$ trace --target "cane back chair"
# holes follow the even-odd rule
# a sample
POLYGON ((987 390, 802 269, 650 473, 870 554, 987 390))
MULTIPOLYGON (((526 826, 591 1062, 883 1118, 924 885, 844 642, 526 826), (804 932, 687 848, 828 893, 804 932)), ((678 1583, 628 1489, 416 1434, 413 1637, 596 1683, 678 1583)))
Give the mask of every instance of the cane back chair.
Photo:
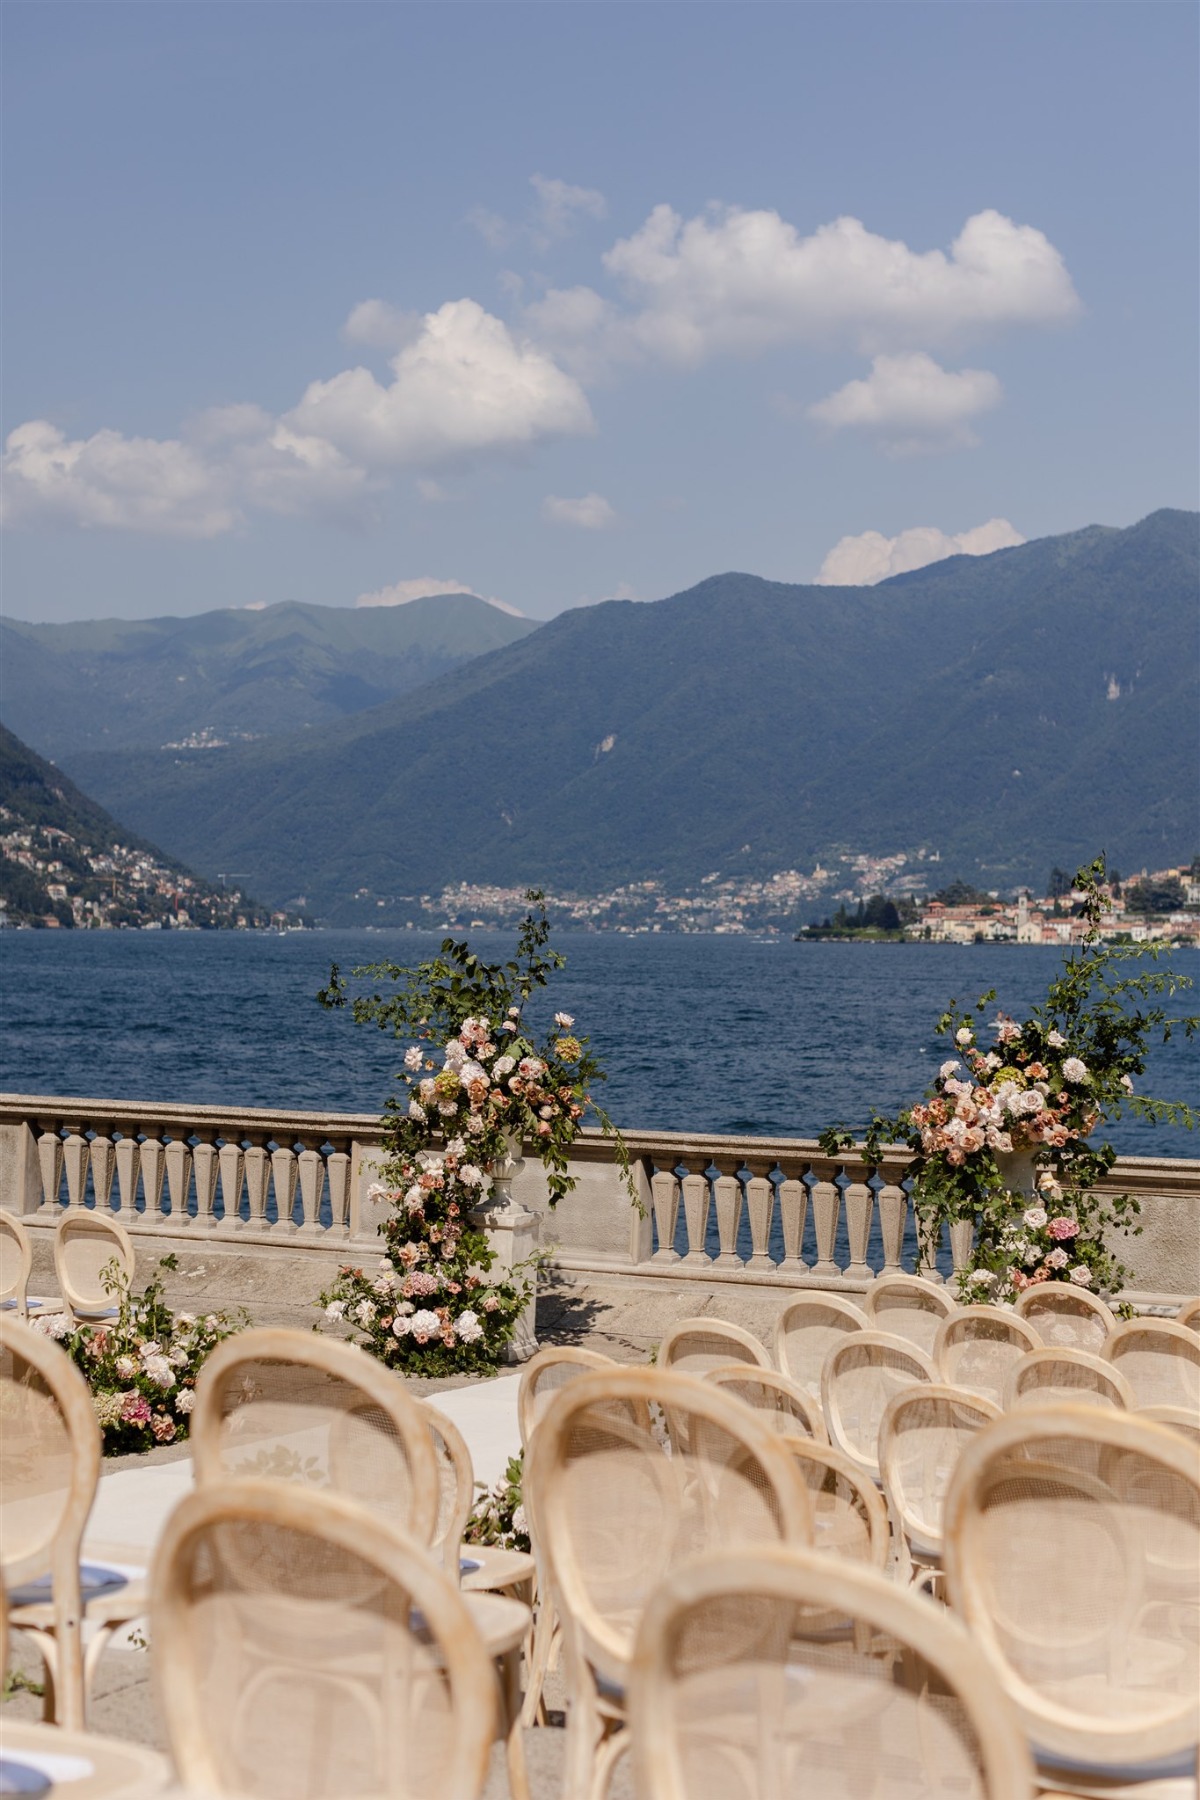
POLYGON ((901 1563, 919 1581, 929 1580, 940 1569, 943 1549, 943 1519, 945 1500, 960 1454, 976 1433, 1002 1415, 1000 1407, 985 1396, 936 1382, 899 1393, 888 1403, 879 1430, 879 1460, 884 1488, 902 1552, 901 1563))
POLYGON ((1066 1281, 1048 1281, 1028 1287, 1017 1297, 1014 1308, 1016 1315, 1034 1327, 1046 1347, 1077 1349, 1096 1355, 1116 1324, 1115 1316, 1103 1300, 1066 1281))
POLYGON ((937 1330, 932 1355, 940 1381, 977 1393, 1002 1406, 1005 1380, 1013 1364, 1030 1351, 1043 1346, 1036 1329, 1009 1310, 987 1305, 963 1306, 945 1318, 937 1330))
POLYGON ((656 1367, 693 1376, 702 1376, 715 1367, 734 1362, 770 1368, 771 1359, 764 1347, 751 1333, 736 1325, 718 1318, 697 1317, 678 1321, 661 1340, 656 1367))
POLYGON ((776 1322, 772 1341, 773 1357, 778 1368, 819 1403, 821 1398, 821 1374, 826 1356, 844 1336, 867 1329, 866 1316, 858 1305, 840 1294, 815 1291, 796 1295, 785 1307, 776 1322))
POLYGON ((805 1435, 821 1442, 828 1443, 828 1434, 819 1403, 781 1372, 770 1368, 760 1368, 742 1363, 719 1364, 702 1378, 740 1399, 767 1417, 778 1431, 792 1435, 805 1435))
POLYGON ((1177 1322, 1157 1319, 1136 1319, 1118 1324, 1102 1346, 1101 1357, 1124 1376, 1132 1390, 1135 1408, 1163 1405, 1180 1407, 1196 1416, 1200 1415, 1200 1335, 1177 1322))
POLYGON ((863 1296, 862 1307, 870 1330, 889 1333, 913 1343, 927 1355, 931 1355, 939 1325, 956 1311, 956 1302, 944 1285, 904 1274, 878 1276, 863 1296))
POLYGON ((1070 1404, 1113 1407, 1134 1410, 1134 1398, 1130 1386, 1118 1370, 1098 1356, 1084 1351, 1047 1346, 1028 1353, 1012 1366, 1006 1378, 1003 1399, 1004 1410, 1017 1406, 1070 1404))
POLYGON ((822 1373, 823 1410, 831 1441, 878 1483, 880 1479, 878 1437, 884 1413, 892 1397, 916 1384, 931 1383, 937 1378, 931 1358, 911 1341, 878 1331, 864 1331, 846 1338, 829 1352, 822 1373))
POLYGON ((105 1212, 73 1207, 64 1212, 56 1228, 54 1240, 55 1270, 66 1314, 74 1322, 97 1321, 117 1315, 119 1292, 105 1283, 108 1266, 115 1263, 119 1282, 131 1286, 137 1265, 132 1239, 121 1224, 105 1212))
POLYGON ((527 1447, 533 1431, 559 1389, 582 1374, 615 1366, 613 1359, 582 1347, 572 1346, 551 1346, 537 1352, 522 1368, 518 1390, 518 1422, 522 1446, 527 1447))

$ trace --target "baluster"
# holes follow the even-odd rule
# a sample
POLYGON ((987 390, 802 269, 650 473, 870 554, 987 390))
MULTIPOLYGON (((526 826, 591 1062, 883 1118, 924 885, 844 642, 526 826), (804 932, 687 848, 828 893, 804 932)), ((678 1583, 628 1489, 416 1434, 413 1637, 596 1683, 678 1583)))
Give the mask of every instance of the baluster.
POLYGON ((67 1123, 63 1126, 68 1134, 63 1147, 63 1159, 67 1180, 68 1208, 77 1209, 83 1206, 89 1154, 89 1147, 81 1124, 67 1123))
POLYGON ((136 1134, 128 1131, 122 1134, 115 1146, 114 1158, 116 1167, 121 1223, 127 1226, 135 1216, 138 1178, 140 1160, 140 1149, 136 1134))
POLYGON ((901 1271, 904 1232, 907 1219, 908 1197, 901 1186, 889 1183, 881 1187, 878 1194, 878 1204, 884 1255, 883 1273, 887 1274, 901 1271))
POLYGON ((172 1228, 187 1226, 191 1223, 189 1204, 192 1163, 192 1151, 186 1137, 173 1138, 166 1144, 164 1154, 167 1182, 170 1204, 170 1220, 172 1228))
POLYGON ((198 1141, 193 1148, 193 1163, 197 1209, 194 1222, 198 1228, 212 1229, 216 1223, 214 1205, 219 1167, 218 1162, 219 1153, 215 1144, 211 1139, 198 1141))
POLYGON ((850 1251, 850 1262, 845 1272, 849 1278, 857 1280, 872 1280, 873 1275, 866 1261, 866 1255, 874 1204, 874 1193, 864 1181, 857 1180, 849 1183, 844 1192, 848 1238, 850 1251))
POLYGON ((821 1276, 835 1276, 841 1273, 833 1257, 833 1252, 840 1200, 839 1190, 834 1182, 826 1178, 816 1180, 812 1190, 812 1203, 817 1256, 811 1273, 821 1276))
POLYGON ((248 1201, 249 1216, 245 1224, 246 1229, 260 1231, 266 1228, 266 1206, 271 1167, 271 1160, 265 1145, 265 1136, 261 1133, 251 1134, 251 1142, 244 1155, 245 1178, 248 1201))
POLYGON ((238 1127, 232 1126, 223 1134, 224 1140, 218 1154, 218 1163, 224 1228, 234 1231, 241 1222, 240 1211, 245 1165, 238 1127))
POLYGON ((161 1126, 156 1122, 143 1122, 142 1141, 139 1147, 139 1157, 144 1208, 143 1217, 147 1224, 161 1224, 164 1217, 162 1209, 162 1193, 166 1171, 166 1145, 163 1140, 161 1126))
POLYGON ((741 1269, 744 1265, 736 1254, 737 1235, 743 1200, 742 1184, 735 1175, 720 1173, 714 1182, 719 1244, 719 1255, 714 1261, 713 1267, 741 1269))
POLYGON ((746 1265, 747 1269, 774 1271, 775 1265, 769 1253, 769 1240, 774 1201, 774 1185, 769 1178, 769 1165, 750 1163, 750 1176, 746 1184, 746 1204, 751 1237, 751 1255, 746 1265))
POLYGON ((657 1232, 658 1246, 651 1259, 655 1262, 673 1263, 680 1259, 674 1247, 674 1241, 680 1195, 680 1185, 673 1169, 655 1170, 651 1183, 654 1218, 657 1232))
POLYGON ((319 1211, 325 1180, 325 1164, 319 1150, 310 1148, 302 1151, 299 1157, 299 1172, 303 1219, 300 1229, 308 1235, 320 1232, 319 1211))
POLYGON ((58 1127, 51 1122, 47 1122, 37 1138, 37 1148, 42 1191, 42 1207, 56 1215, 60 1209, 60 1196, 64 1159, 64 1146, 58 1127))
POLYGON ((709 1265, 711 1259, 705 1248, 711 1193, 708 1177, 704 1174, 688 1172, 682 1180, 682 1191, 688 1238, 688 1249, 683 1261, 691 1265, 709 1265))
POLYGON ((808 1264, 799 1256, 809 1199, 807 1184, 801 1179, 784 1179, 779 1188, 779 1200, 784 1248, 784 1255, 780 1268, 783 1273, 808 1273, 808 1264))
POLYGON ((348 1236, 349 1228, 350 1174, 351 1159, 344 1140, 338 1140, 326 1161, 331 1213, 331 1231, 340 1236, 348 1236))
POLYGON ((965 1268, 974 1247, 975 1230, 974 1221, 969 1219, 952 1222, 949 1227, 949 1235, 953 1268, 956 1274, 965 1268))
POLYGON ((272 1178, 277 1214, 276 1230, 287 1231, 293 1228, 292 1214, 298 1174, 297 1158, 294 1151, 289 1145, 281 1145, 271 1155, 272 1178))
POLYGON ((95 1207, 98 1212, 105 1213, 111 1211, 111 1193, 115 1167, 115 1146, 111 1134, 111 1126, 96 1124, 90 1146, 90 1165, 95 1207))

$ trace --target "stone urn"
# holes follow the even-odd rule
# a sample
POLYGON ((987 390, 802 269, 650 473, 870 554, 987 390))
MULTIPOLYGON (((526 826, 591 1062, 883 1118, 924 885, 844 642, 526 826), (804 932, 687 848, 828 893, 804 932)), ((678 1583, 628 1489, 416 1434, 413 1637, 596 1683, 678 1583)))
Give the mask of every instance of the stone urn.
POLYGON ((1005 1187, 1010 1192, 1027 1200, 1032 1200, 1036 1194, 1036 1152, 1034 1148, 992 1153, 1005 1187))
POLYGON ((527 1211, 512 1195, 512 1184, 524 1166, 522 1151, 523 1141, 519 1134, 506 1134, 504 1153, 485 1167, 490 1180, 488 1191, 482 1195, 474 1216, 479 1224, 485 1225, 527 1211))
POLYGON ((493 1272, 502 1277, 520 1268, 524 1279, 531 1279, 530 1301, 516 1322, 513 1336, 503 1357, 507 1363, 521 1363, 536 1353, 536 1271, 526 1267, 536 1252, 540 1222, 537 1214, 523 1206, 512 1193, 512 1184, 523 1168, 522 1137, 513 1133, 506 1137, 504 1154, 494 1159, 486 1169, 491 1183, 471 1215, 473 1225, 485 1232, 494 1257, 493 1272))

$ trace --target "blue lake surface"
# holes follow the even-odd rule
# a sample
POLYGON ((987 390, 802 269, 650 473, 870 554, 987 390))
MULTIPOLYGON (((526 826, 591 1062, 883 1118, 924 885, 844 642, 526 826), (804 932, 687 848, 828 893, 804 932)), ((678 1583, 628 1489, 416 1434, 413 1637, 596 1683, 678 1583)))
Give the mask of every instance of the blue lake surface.
MULTIPOLYGON (((932 1024, 953 996, 967 1002, 994 986, 1004 1010, 1020 1016, 1040 999, 1063 957, 1058 948, 1022 946, 796 944, 787 939, 561 934, 555 940, 568 958, 541 1009, 571 1011, 610 1074, 601 1096, 619 1124, 631 1128, 810 1137, 831 1123, 861 1124, 875 1105, 887 1111, 920 1096, 943 1053, 932 1024)), ((0 934, 0 1088, 10 1092, 324 1110, 379 1111, 400 1061, 397 1046, 372 1028, 354 1026, 347 1012, 326 1014, 314 999, 334 960, 344 969, 385 958, 409 964, 435 951, 442 935, 412 932, 198 933, 46 933, 0 934)), ((1180 1035, 1153 1051, 1144 1086, 1156 1095, 1200 1104, 1200 1061, 1195 1046, 1180 1035)), ((1107 1133, 1120 1151, 1143 1155, 1200 1156, 1197 1135, 1125 1117, 1107 1133)), ((491 960, 512 954, 511 934, 471 933, 472 947, 491 960)), ((1175 968, 1200 976, 1200 954, 1177 951, 1175 968)), ((1175 1010, 1200 1010, 1195 992, 1175 1010)))

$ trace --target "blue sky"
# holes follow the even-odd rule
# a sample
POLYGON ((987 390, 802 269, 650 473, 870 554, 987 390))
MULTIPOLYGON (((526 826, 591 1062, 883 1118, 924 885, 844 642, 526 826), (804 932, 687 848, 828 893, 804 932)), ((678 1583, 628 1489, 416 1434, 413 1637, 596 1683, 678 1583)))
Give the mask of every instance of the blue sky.
POLYGON ((146 616, 295 599, 341 605, 449 581, 540 616, 615 593, 651 600, 731 567, 786 580, 872 578, 917 559, 1197 504, 1197 11, 1172 0, 709 4, 120 4, 8 0, 4 8, 4 609, 13 617, 146 616))

